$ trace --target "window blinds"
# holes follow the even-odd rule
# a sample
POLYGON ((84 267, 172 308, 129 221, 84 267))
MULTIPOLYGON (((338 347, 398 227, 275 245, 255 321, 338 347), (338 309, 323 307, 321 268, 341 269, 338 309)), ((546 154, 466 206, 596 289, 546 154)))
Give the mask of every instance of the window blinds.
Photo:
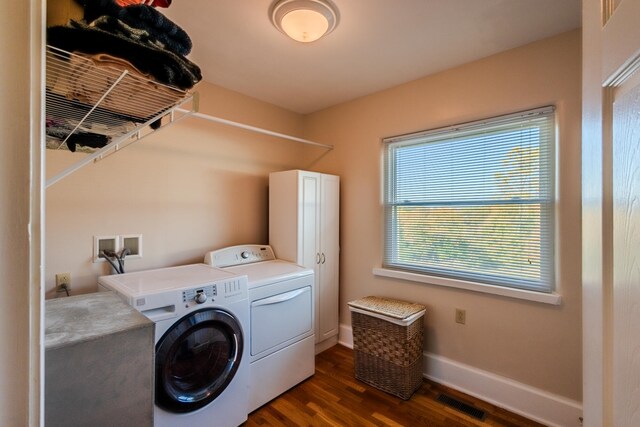
POLYGON ((383 267, 457 279, 551 293, 554 287, 554 142, 555 138, 554 107, 547 107, 522 113, 441 129, 386 139, 384 169, 385 248, 383 267))

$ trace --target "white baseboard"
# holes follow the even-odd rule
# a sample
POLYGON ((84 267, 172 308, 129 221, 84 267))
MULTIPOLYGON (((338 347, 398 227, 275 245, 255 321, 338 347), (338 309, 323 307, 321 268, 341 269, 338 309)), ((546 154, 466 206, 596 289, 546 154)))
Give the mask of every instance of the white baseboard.
POLYGON ((331 336, 333 337, 328 338, 321 342, 315 344, 315 353, 316 355, 326 350, 331 347, 332 347, 338 343, 338 335, 331 336))
POLYGON ((351 349, 353 348, 353 342, 352 329, 350 325, 340 324, 339 327, 338 343, 342 345, 351 349))
MULTIPOLYGON (((543 424, 556 427, 577 427, 581 425, 579 418, 582 416, 582 403, 571 400, 505 377, 431 353, 423 353, 424 375, 428 379, 460 391, 543 424)), ((353 339, 350 325, 340 325, 339 343, 349 348, 353 348, 353 339)))

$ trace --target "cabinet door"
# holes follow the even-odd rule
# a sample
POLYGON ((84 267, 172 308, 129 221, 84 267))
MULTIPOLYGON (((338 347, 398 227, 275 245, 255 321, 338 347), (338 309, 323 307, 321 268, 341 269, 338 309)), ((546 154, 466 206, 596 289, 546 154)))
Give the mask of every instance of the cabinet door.
POLYGON ((319 174, 303 172, 299 174, 299 192, 298 197, 299 201, 298 212, 299 217, 298 246, 298 256, 296 261, 303 266, 314 270, 314 323, 315 343, 319 342, 321 338, 319 334, 319 312, 318 308, 320 280, 320 256, 319 244, 320 222, 320 178, 319 174))
POLYGON ((320 199, 320 178, 318 174, 306 173, 301 173, 299 180, 299 202, 298 211, 299 219, 298 242, 298 255, 296 261, 300 264, 308 268, 313 268, 317 276, 318 274, 318 267, 320 260, 319 247, 320 219, 319 221, 320 199))
POLYGON ((318 288, 318 306, 319 318, 317 334, 317 342, 338 334, 339 320, 339 177, 331 175, 321 175, 320 228, 320 270, 318 288))

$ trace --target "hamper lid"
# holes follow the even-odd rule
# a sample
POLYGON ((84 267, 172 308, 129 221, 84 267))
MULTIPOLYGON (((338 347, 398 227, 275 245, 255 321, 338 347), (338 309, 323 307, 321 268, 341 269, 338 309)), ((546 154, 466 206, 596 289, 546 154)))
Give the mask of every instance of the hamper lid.
POLYGON ((403 320, 425 310, 425 306, 420 304, 393 299, 375 296, 368 296, 361 299, 348 302, 350 307, 384 315, 390 317, 403 320))

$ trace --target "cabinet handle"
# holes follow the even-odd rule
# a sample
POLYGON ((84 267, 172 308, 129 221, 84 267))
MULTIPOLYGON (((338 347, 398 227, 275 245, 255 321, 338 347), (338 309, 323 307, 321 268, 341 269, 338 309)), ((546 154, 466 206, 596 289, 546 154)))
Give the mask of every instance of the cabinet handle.
POLYGON ((323 252, 321 258, 321 263, 324 264, 325 262, 325 255, 323 252))
POLYGON ((320 264, 321 256, 320 258, 320 253, 317 253, 316 256, 316 264, 320 264))

